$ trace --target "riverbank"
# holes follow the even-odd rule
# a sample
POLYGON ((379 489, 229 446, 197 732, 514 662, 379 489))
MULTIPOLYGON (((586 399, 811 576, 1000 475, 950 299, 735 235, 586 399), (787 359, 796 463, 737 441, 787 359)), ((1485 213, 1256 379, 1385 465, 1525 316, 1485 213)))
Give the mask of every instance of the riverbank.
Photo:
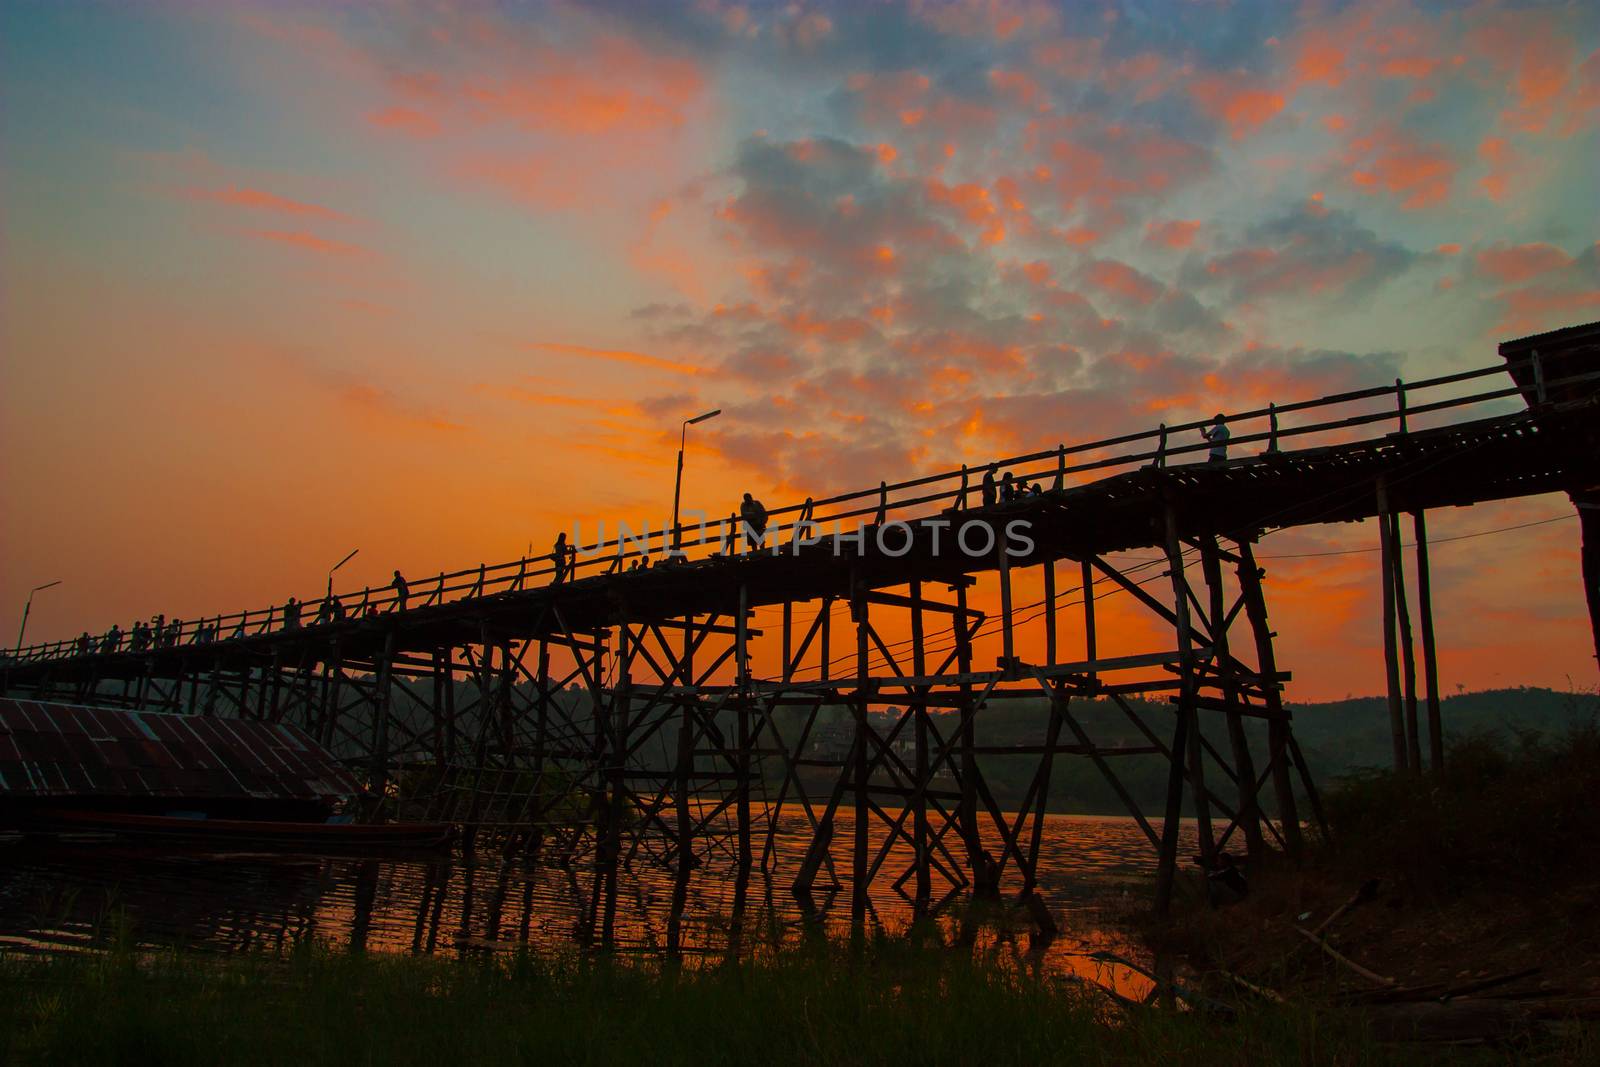
POLYGON ((1600 836, 1600 731, 1590 722, 1555 738, 1477 736, 1452 745, 1442 772, 1419 775, 1372 773, 1333 784, 1325 796, 1330 835, 1311 842, 1304 866, 1277 864, 1251 873, 1249 895, 1217 906, 1193 891, 1167 921, 1127 916, 1155 952, 1183 958, 1207 991, 1257 989, 1261 997, 1346 1005, 1362 1014, 1377 1035, 1556 1049, 1580 1062, 1600 1062, 1600 859, 1592 845, 1600 836))
MULTIPOLYGON (((813 1064, 1128 1063, 1411 1063, 1407 1049, 1379 1044, 1356 1015, 1316 1004, 1287 1006, 1241 1000, 1227 1011, 1201 1012, 1116 1003, 1099 990, 1067 979, 1032 976, 998 958, 974 958, 968 951, 885 941, 852 948, 835 943, 736 964, 679 968, 596 955, 519 955, 470 962, 304 949, 279 957, 120 952, 0 962, 0 1061, 18 1064, 280 1064, 313 1065, 479 1063, 813 1064)), ((1466 1062, 1499 1062, 1504 1054, 1481 1051, 1466 1062)))

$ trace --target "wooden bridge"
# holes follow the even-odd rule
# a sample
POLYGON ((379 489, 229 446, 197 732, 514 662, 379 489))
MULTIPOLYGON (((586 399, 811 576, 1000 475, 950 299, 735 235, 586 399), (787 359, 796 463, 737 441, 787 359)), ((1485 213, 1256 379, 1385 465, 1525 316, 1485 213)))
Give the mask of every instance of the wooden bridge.
POLYGON ((281 605, 166 626, 143 648, 59 641, 18 649, 0 669, 0 696, 294 722, 364 773, 374 819, 424 802, 465 825, 513 830, 520 847, 554 852, 592 872, 591 923, 603 939, 613 932, 619 868, 653 863, 674 873, 669 942, 675 945, 690 879, 707 863, 731 866, 739 911, 752 869, 782 878, 799 895, 848 890, 855 919, 869 910, 869 886, 886 879, 925 913, 966 891, 1032 902, 1052 766, 1059 757, 1087 758, 1126 805, 1158 855, 1157 907, 1172 895, 1186 795, 1206 867, 1236 841, 1250 857, 1299 851, 1303 817, 1319 818, 1316 792, 1292 733, 1254 541, 1273 529, 1378 518, 1390 713, 1396 767, 1419 770, 1443 758, 1424 517, 1429 509, 1567 491, 1583 515, 1585 581, 1592 620, 1599 620, 1600 322, 1506 343, 1496 366, 1231 414, 1228 459, 1213 462, 1194 422, 1000 460, 988 469, 1038 488, 986 504, 979 469, 965 468, 777 509, 759 549, 724 523, 597 540, 569 560, 546 555, 414 580, 403 605, 391 587, 329 597, 320 622, 287 625, 281 605), (1095 603, 1111 595, 1138 605, 1165 639, 1133 654, 1101 655, 1095 603), (1009 700, 1038 710, 1042 744, 986 746, 976 736, 986 710, 1009 700), (1160 812, 1143 812, 1115 768, 1128 755, 1166 760, 1167 796, 1160 812), (1145 741, 1139 747, 1098 745, 1073 706, 1089 697, 1112 702, 1145 741), (1022 803, 1002 811, 980 761, 998 755, 1030 760, 1034 769, 1022 803), (1414 522, 1423 689, 1419 698, 1399 528, 1405 514, 1414 522), (774 838, 785 813, 810 836, 803 858, 781 871, 774 838), (842 711, 850 725, 847 752, 818 753, 819 723, 842 711), (840 809, 853 812, 850 840, 834 840, 840 809), (1130 564, 1109 557, 1141 548, 1155 555, 1130 564), (1015 603, 1036 582, 1041 600, 1015 603))

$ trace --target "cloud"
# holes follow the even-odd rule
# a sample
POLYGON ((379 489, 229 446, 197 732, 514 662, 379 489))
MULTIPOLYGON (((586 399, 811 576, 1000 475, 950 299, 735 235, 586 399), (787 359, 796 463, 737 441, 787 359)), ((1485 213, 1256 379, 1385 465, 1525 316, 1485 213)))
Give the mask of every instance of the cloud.
POLYGON ((1142 305, 1150 304, 1163 294, 1165 288, 1160 283, 1124 263, 1107 259, 1090 262, 1083 270, 1083 276, 1086 283, 1117 300, 1142 305))
POLYGON ((183 195, 190 200, 216 203, 258 211, 337 222, 351 221, 344 213, 320 205, 289 199, 263 190, 234 186, 223 188, 190 188, 183 190, 183 195))
POLYGON ((1457 168, 1456 160, 1440 145, 1426 142, 1391 124, 1383 124, 1372 132, 1353 137, 1346 145, 1342 159, 1347 179, 1352 186, 1363 192, 1385 192, 1399 198, 1402 208, 1415 209, 1441 204, 1448 198, 1457 168))
POLYGON ((356 244, 324 238, 302 231, 264 230, 251 230, 247 233, 252 236, 323 256, 342 258, 365 257, 373 255, 372 250, 356 244))
POLYGON ((1568 266, 1574 262, 1573 258, 1561 249, 1547 243, 1540 242, 1520 245, 1493 245, 1475 253, 1475 266, 1479 273, 1497 282, 1508 284, 1519 284, 1568 266))
POLYGON ((630 364, 678 374, 691 375, 701 373, 701 368, 691 364, 671 360, 644 353, 617 349, 609 349, 553 342, 524 342, 523 347, 536 351, 586 359, 596 359, 630 364))
POLYGON ((1168 221, 1153 221, 1146 225, 1145 238, 1147 243, 1173 249, 1185 249, 1191 246, 1201 226, 1200 220, 1172 220, 1168 221))
POLYGON ((1225 72, 1200 75, 1189 82, 1188 91, 1201 113, 1225 125, 1233 139, 1240 140, 1256 132, 1283 111, 1286 103, 1285 94, 1266 81, 1240 72, 1225 72))
POLYGON ((1329 210, 1313 204, 1302 206, 1276 219, 1249 227, 1234 247, 1185 265, 1184 278, 1192 288, 1221 290, 1235 304, 1269 299, 1308 301, 1338 301, 1362 296, 1407 270, 1416 259, 1416 253, 1360 225, 1350 213, 1329 210))

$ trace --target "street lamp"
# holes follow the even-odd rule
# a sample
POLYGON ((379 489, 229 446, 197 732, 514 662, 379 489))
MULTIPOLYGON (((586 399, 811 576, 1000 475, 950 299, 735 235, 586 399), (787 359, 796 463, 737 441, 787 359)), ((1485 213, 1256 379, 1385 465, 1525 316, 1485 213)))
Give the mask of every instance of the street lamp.
POLYGON ((358 553, 360 549, 355 549, 348 554, 328 572, 327 585, 327 597, 331 599, 333 590, 332 581, 333 574, 358 553))
POLYGON ((721 409, 716 409, 686 420, 682 424, 680 436, 680 447, 678 451, 675 483, 673 513, 673 532, 672 549, 674 556, 678 553, 681 543, 680 511, 681 483, 682 479, 687 427, 709 420, 721 414, 721 409))
POLYGON ((29 614, 31 610, 31 602, 34 594, 38 592, 61 584, 61 580, 55 580, 33 588, 29 593, 22 618, 17 645, 17 651, 20 652, 23 646, 23 641, 29 614))

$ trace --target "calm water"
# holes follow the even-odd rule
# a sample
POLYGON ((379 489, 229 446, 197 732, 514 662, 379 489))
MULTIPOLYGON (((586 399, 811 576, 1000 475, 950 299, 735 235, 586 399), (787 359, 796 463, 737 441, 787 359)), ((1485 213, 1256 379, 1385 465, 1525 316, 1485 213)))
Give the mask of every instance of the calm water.
MULTIPOLYGON (((388 952, 469 955, 527 947, 551 949, 586 944, 593 872, 580 862, 570 870, 482 850, 468 858, 374 859, 171 851, 102 842, 0 842, 0 952, 62 952, 92 946, 118 934, 145 948, 178 944, 218 952, 287 948, 304 941, 388 952)), ((1045 946, 1034 942, 1022 922, 992 925, 979 932, 977 944, 1013 953, 1026 965, 1092 977, 1135 995, 1143 992, 1140 976, 1086 957, 1104 949, 1135 959, 1138 952, 1101 922, 1098 909, 1124 894, 1146 901, 1153 888, 1155 853, 1133 820, 1118 817, 1048 816, 1042 840, 1040 886, 1063 933, 1045 946)), ((849 892, 817 892, 813 908, 804 909, 787 890, 807 839, 802 816, 785 817, 775 843, 778 865, 771 879, 754 874, 743 916, 735 921, 732 871, 714 862, 694 872, 681 934, 687 955, 717 958, 754 947, 779 948, 812 937, 836 935, 850 929, 849 892)), ((620 876, 615 936, 619 951, 648 954, 666 950, 672 885, 671 873, 640 864, 620 876)), ((911 927, 912 904, 890 885, 910 854, 903 846, 893 850, 876 883, 868 927, 892 934, 911 927)), ((843 810, 832 849, 840 871, 848 872, 851 823, 843 810)), ((958 921, 947 917, 930 925, 936 935, 955 941, 958 921)))

